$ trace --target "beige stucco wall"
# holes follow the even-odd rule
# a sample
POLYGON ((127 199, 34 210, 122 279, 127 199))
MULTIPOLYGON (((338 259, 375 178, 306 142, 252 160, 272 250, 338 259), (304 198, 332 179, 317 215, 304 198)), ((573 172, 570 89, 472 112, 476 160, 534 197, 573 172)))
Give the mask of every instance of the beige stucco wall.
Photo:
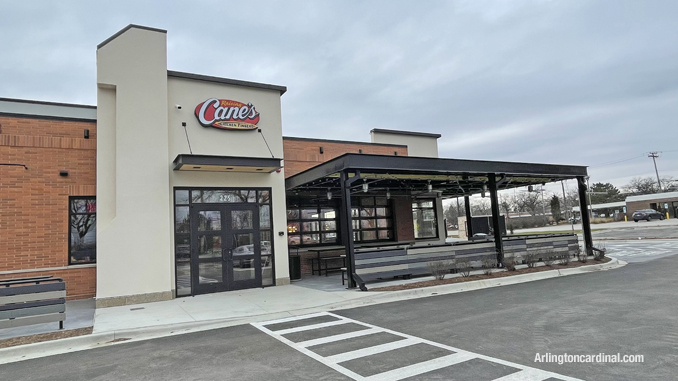
MULTIPOLYGON (((260 114, 259 126, 267 141, 275 158, 283 158, 282 130, 280 92, 275 90, 258 89, 182 78, 170 77, 168 81, 168 94, 167 105, 169 112, 169 149, 167 159, 167 169, 169 173, 169 188, 167 192, 171 194, 174 187, 272 187, 272 206, 273 242, 275 254, 275 274, 278 284, 289 282, 289 273, 286 237, 276 234, 286 230, 286 216, 284 180, 284 169, 279 172, 267 173, 237 173, 182 171, 174 171, 171 164, 178 154, 189 154, 189 149, 182 122, 186 122, 186 126, 193 154, 271 158, 271 155, 260 133, 255 130, 240 131, 224 130, 201 126, 195 116, 194 110, 197 105, 211 98, 235 100, 245 103, 252 103, 260 114), (177 109, 175 105, 181 105, 181 109, 177 109)), ((171 214, 174 201, 170 198, 168 206, 171 214)), ((172 247, 172 257, 174 257, 174 247, 172 247)), ((172 269, 172 278, 176 273, 172 269)), ((174 241, 172 229, 172 242, 174 241)))
POLYGON ((168 155, 166 45, 166 33, 132 28, 97 50, 98 119, 97 160, 97 300, 135 295, 154 295, 156 299, 171 297, 170 214, 167 206, 169 202, 167 160, 168 155))
POLYGON ((408 156, 426 157, 437 158, 438 154, 437 138, 432 136, 421 136, 384 132, 370 131, 371 143, 399 144, 408 146, 408 156))

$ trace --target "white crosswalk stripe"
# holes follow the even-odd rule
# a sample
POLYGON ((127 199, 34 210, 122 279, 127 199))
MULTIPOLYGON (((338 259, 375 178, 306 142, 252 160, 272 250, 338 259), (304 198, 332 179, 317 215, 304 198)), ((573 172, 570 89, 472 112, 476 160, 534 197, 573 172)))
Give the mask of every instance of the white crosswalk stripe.
POLYGON ((488 378, 487 381, 541 381, 551 378, 566 381, 582 381, 575 378, 557 374, 452 347, 435 342, 358 321, 327 312, 250 324, 256 328, 302 353, 320 362, 342 374, 358 381, 396 381, 449 367, 471 360, 478 359, 512 368, 518 369, 518 371, 499 378, 488 378), (442 355, 435 358, 366 376, 361 375, 343 365, 350 361, 385 353, 396 350, 407 350, 416 351, 413 346, 422 344, 443 349, 451 353, 442 355), (318 345, 338 342, 342 340, 365 337, 382 333, 398 336, 398 340, 386 343, 375 343, 374 345, 328 356, 323 356, 310 349, 318 345), (364 329, 296 342, 291 340, 283 335, 313 332, 325 328, 341 326, 350 323, 360 326, 364 329), (311 318, 333 317, 337 320, 321 323, 314 323, 311 318), (297 321, 299 326, 288 328, 274 329, 276 324, 288 323, 293 325, 297 321))

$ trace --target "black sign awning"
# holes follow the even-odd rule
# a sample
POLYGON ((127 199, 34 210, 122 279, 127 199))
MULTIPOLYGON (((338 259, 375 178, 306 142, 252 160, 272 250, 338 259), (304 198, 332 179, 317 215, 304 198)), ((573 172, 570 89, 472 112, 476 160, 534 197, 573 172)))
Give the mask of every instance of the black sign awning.
POLYGON ((179 154, 173 162, 175 171, 196 171, 219 172, 235 172, 258 173, 270 173, 282 168, 282 159, 274 158, 241 157, 227 156, 204 155, 199 155, 179 154))

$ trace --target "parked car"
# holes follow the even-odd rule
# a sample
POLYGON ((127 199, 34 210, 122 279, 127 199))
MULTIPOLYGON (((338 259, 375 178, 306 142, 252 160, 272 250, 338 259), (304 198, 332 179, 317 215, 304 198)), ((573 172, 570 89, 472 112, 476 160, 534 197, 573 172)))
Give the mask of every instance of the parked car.
POLYGON ((665 216, 661 213, 653 209, 645 209, 643 210, 638 210, 633 213, 632 218, 634 222, 638 222, 640 220, 644 220, 651 221, 651 219, 655 219, 664 220, 665 216))

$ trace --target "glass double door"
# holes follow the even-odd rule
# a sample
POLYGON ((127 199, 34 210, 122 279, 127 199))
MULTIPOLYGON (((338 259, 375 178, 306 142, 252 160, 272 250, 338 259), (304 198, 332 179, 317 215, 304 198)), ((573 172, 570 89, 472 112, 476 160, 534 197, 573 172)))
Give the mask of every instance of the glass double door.
POLYGON ((258 287, 262 285, 261 260, 261 248, 258 215, 256 205, 192 205, 191 210, 191 281, 194 295, 208 293, 258 287))

